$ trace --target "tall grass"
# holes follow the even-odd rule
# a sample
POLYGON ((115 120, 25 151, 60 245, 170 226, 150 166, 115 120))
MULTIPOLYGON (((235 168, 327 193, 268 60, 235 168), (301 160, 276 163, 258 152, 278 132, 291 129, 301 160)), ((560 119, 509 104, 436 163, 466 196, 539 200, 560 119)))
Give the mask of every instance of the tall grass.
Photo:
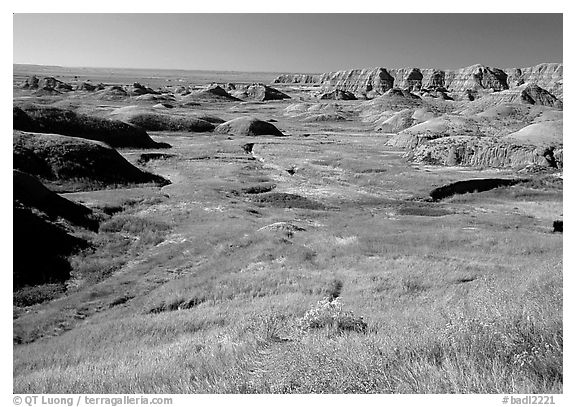
MULTIPOLYGON (((476 286, 475 292, 458 307, 446 306, 441 302, 431 302, 431 318, 420 324, 403 323, 399 308, 382 310, 383 318, 365 317, 367 330, 334 330, 324 324, 308 324, 305 330, 301 329, 302 320, 313 320, 307 308, 293 309, 295 297, 270 296, 253 300, 231 300, 213 304, 202 303, 193 308, 118 319, 72 331, 47 343, 28 345, 26 361, 18 357, 15 364, 15 392, 178 392, 367 393, 552 393, 562 391, 563 368, 562 287, 558 269, 550 269, 528 275, 528 281, 517 288, 499 287, 490 282, 476 286)), ((333 316, 353 312, 344 291, 340 308, 333 316)))
POLYGON ((94 247, 71 257, 72 273, 74 284, 96 283, 110 276, 142 251, 163 241, 170 228, 167 223, 151 220, 128 214, 117 214, 100 225, 99 232, 92 241, 94 247))

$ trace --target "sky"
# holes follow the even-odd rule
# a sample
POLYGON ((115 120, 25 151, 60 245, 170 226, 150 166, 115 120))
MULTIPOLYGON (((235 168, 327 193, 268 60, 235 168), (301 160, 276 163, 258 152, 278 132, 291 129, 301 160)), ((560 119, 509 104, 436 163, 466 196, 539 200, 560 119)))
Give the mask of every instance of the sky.
POLYGON ((354 68, 385 67, 456 68, 477 64, 503 68, 532 66, 544 62, 562 62, 562 14, 13 14, 13 63, 23 63, 80 67, 148 68, 280 72, 323 72, 354 68))

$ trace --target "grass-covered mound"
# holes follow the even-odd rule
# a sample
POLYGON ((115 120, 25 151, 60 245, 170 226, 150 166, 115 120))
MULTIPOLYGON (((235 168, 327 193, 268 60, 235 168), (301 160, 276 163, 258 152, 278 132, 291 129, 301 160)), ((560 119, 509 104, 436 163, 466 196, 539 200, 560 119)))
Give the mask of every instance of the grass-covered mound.
POLYGON ((43 133, 59 134, 104 142, 113 147, 155 148, 170 147, 164 143, 158 143, 151 139, 144 129, 118 120, 111 120, 77 113, 73 111, 49 106, 31 105, 22 105, 13 109, 13 126, 14 130, 32 131, 43 133))
POLYGON ((145 172, 132 165, 113 148, 103 143, 84 139, 53 134, 33 133, 14 131, 13 138, 13 152, 14 168, 38 177, 53 190, 66 191, 76 191, 109 188, 118 185, 149 183, 165 185, 170 182, 157 175, 145 172))
POLYGON ((221 124, 216 127, 214 131, 219 134, 229 134, 237 136, 261 136, 265 135, 276 136, 283 136, 285 135, 272 124, 252 117, 240 117, 221 124))
POLYGON ((182 102, 222 102, 241 101, 240 99, 229 94, 226 90, 221 87, 217 85, 210 85, 204 88, 190 93, 182 98, 182 102))
POLYGON ((112 115, 113 118, 142 128, 149 131, 168 131, 191 132, 210 132, 214 130, 215 126, 206 120, 191 116, 179 116, 131 106, 115 110, 112 115))

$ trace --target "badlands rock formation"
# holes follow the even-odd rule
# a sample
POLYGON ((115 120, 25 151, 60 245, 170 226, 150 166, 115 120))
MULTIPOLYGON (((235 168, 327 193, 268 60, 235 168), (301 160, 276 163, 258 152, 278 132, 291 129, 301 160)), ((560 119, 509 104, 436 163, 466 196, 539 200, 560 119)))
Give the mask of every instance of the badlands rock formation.
POLYGON ((490 107, 507 103, 546 106, 560 109, 564 106, 562 101, 546 90, 533 83, 527 83, 511 89, 497 92, 484 94, 481 98, 478 98, 468 105, 467 108, 475 107, 479 109, 486 109, 490 107))
POLYGON ((284 83, 305 84, 315 84, 319 82, 319 75, 313 74, 284 74, 277 77, 272 83, 284 83))
POLYGON ((494 106, 476 114, 470 114, 470 110, 464 111, 468 114, 444 114, 402 129, 407 123, 416 122, 408 109, 397 114, 380 125, 383 131, 398 132, 386 142, 390 146, 407 149, 406 157, 416 162, 443 165, 458 165, 488 167, 519 167, 531 164, 536 164, 560 169, 563 165, 562 117, 559 111, 546 107, 517 104, 503 104, 494 106))
POLYGON ((98 98, 105 100, 119 100, 129 97, 128 93, 123 87, 114 85, 106 87, 98 92, 98 98))
POLYGON ((135 82, 130 86, 126 89, 127 93, 131 96, 137 96, 149 94, 155 95, 160 93, 156 91, 137 82, 135 82))
POLYGON ((410 68, 390 69, 380 67, 372 69, 356 69, 333 72, 315 75, 281 75, 275 79, 273 83, 316 84, 326 88, 346 90, 359 95, 377 96, 395 87, 412 90, 429 89, 445 89, 449 92, 456 93, 464 93, 468 91, 500 91, 512 88, 528 83, 535 84, 553 94, 557 99, 562 99, 562 84, 563 64, 541 64, 533 67, 505 69, 495 68, 478 65, 452 70, 410 68))
POLYGON ((238 87, 232 84, 229 84, 229 88, 233 87, 234 88, 230 95, 243 100, 265 101, 272 100, 277 100, 290 99, 290 96, 272 87, 259 83, 254 83, 242 89, 238 89, 238 87))
MULTIPOLYGON (((353 113, 342 115, 340 111, 324 112, 316 118, 311 111, 312 106, 302 103, 290 105, 285 110, 285 115, 308 121, 328 121, 360 116, 361 121, 374 124, 374 130, 394 135, 386 141, 388 146, 405 149, 406 157, 416 162, 439 164, 490 167, 517 167, 534 164, 561 169, 563 164, 562 131, 562 64, 542 64, 537 66, 523 69, 500 69, 477 65, 457 70, 411 69, 388 69, 382 68, 333 72, 311 77, 280 76, 275 81, 293 83, 312 82, 322 87, 325 93, 331 95, 340 92, 351 92, 371 99, 354 105, 347 104, 353 113)), ((325 104, 319 110, 336 107, 325 104)))
POLYGON ((309 123, 316 122, 339 121, 343 121, 350 117, 352 113, 351 111, 341 104, 332 102, 333 103, 297 103, 287 106, 284 110, 284 115, 300 120, 300 121, 309 123))
POLYGON ((281 101, 271 104, 282 108, 285 117, 318 130, 340 122, 342 126, 353 127, 357 121, 374 131, 387 134, 385 142, 388 146, 406 149, 406 156, 416 161, 460 165, 511 166, 538 163, 554 167, 562 167, 563 64, 549 63, 525 68, 501 68, 476 65, 458 69, 411 68, 389 69, 382 67, 367 69, 356 69, 318 74, 282 74, 272 82, 285 85, 279 90, 261 83, 211 83, 202 88, 189 84, 159 87, 155 90, 137 82, 126 85, 96 85, 74 82, 70 85, 51 77, 31 77, 18 86, 33 95, 40 92, 57 100, 79 91, 77 97, 93 97, 112 101, 118 107, 105 116, 95 117, 80 114, 57 102, 47 106, 14 108, 14 128, 24 131, 54 133, 103 141, 114 147, 163 147, 148 136, 147 131, 211 132, 241 136, 268 135, 283 135, 278 129, 268 122, 242 117, 227 122, 217 117, 207 116, 196 109, 200 105, 203 111, 214 102, 226 110, 226 120, 231 112, 249 116, 262 102, 293 97, 296 103, 283 105, 281 101))
POLYGON ((462 136, 449 137, 427 140, 419 144, 408 152, 407 156, 417 163, 454 166, 459 165, 478 167, 523 167, 527 165, 534 164, 546 167, 562 168, 562 148, 556 149, 549 147, 540 147, 532 145, 507 142, 503 143, 499 140, 492 138, 486 138, 462 136))
POLYGON ((537 122, 527 126, 502 138, 502 140, 512 142, 546 147, 547 146, 558 147, 562 145, 563 141, 563 120, 550 120, 552 121, 537 122))
POLYGON ((322 94, 319 99, 324 100, 355 100, 357 99, 355 95, 351 92, 338 89, 335 89, 334 91, 328 92, 322 94))
POLYGON ((44 90, 71 91, 72 87, 71 85, 56 79, 52 77, 45 77, 41 79, 35 76, 31 76, 24 81, 21 86, 24 89, 30 89, 32 90, 37 89, 44 90))
POLYGON ((231 95, 223 88, 216 84, 212 84, 200 90, 192 92, 184 97, 182 101, 193 101, 216 102, 222 102, 239 101, 241 100, 231 95))
MULTIPOLYGON (((97 90, 97 89, 98 87, 99 86, 86 82, 82 82, 75 85, 74 90, 79 91, 84 91, 91 92, 97 90)), ((102 90, 100 89, 98 89, 98 90, 102 90)))
POLYGON ((506 72, 508 76, 508 81, 509 89, 527 83, 533 83, 545 89, 558 98, 563 100, 563 64, 559 63, 546 63, 533 66, 534 67, 506 69, 506 72))

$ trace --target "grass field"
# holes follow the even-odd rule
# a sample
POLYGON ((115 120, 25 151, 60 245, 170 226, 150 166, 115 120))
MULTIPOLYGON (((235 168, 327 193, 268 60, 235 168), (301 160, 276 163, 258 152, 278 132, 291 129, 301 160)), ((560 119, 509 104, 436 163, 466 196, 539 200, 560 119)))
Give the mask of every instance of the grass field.
MULTIPOLYGON (((144 167, 173 181, 167 187, 68 194, 68 197, 108 213, 94 250, 75 257, 76 285, 60 298, 16 312, 13 328, 21 343, 14 346, 14 393, 352 393, 559 393, 563 391, 562 235, 551 233, 552 221, 562 215, 562 184, 520 185, 481 193, 456 196, 434 204, 416 199, 442 183, 489 174, 491 170, 416 167, 405 164, 396 151, 383 149, 380 135, 358 138, 344 134, 255 140, 230 140, 224 136, 155 133, 154 139, 172 144, 172 158, 148 161, 144 167), (294 193, 325 205, 325 209, 289 208, 280 200, 257 201, 248 187, 275 184, 274 192, 294 193), (255 141, 254 158, 240 148, 246 141, 255 141), (298 168, 293 176, 285 168, 298 168)), ((122 154, 135 164, 141 152, 125 149, 122 154)))

